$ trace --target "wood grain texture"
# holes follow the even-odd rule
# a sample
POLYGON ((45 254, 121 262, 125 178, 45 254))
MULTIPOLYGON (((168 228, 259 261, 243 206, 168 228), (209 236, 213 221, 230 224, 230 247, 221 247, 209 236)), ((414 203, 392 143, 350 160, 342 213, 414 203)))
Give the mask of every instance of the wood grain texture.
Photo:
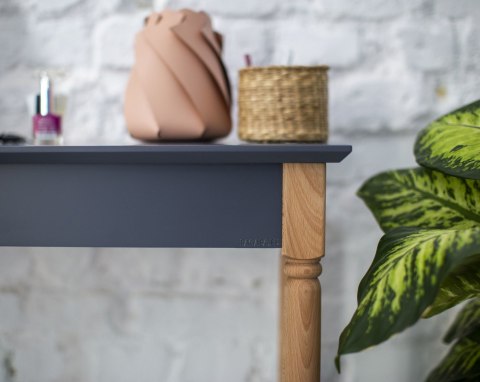
POLYGON ((312 259, 322 257, 324 253, 325 196, 325 164, 291 164, 287 163, 283 165, 282 230, 282 254, 292 258, 301 259, 312 259))
POLYGON ((321 288, 318 278, 322 271, 320 260, 324 253, 325 191, 325 164, 283 164, 283 180, 282 263, 283 273, 281 280, 280 357, 280 382, 320 382, 321 296, 321 288))
POLYGON ((320 378, 320 338, 321 322, 320 318, 321 310, 321 291, 318 277, 322 271, 318 260, 297 260, 287 258, 284 269, 286 278, 283 290, 282 325, 281 332, 282 336, 281 343, 281 382, 318 382, 320 378))

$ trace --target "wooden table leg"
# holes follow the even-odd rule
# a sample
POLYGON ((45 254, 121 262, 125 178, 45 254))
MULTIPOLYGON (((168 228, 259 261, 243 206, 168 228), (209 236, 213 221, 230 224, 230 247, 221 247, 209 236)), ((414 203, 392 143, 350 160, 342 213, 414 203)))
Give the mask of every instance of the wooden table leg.
POLYGON ((282 259, 283 277, 281 277, 280 360, 280 382, 320 382, 321 294, 320 284, 318 278, 321 273, 320 259, 324 254, 325 198, 325 164, 283 164, 283 210, 282 233, 282 259))

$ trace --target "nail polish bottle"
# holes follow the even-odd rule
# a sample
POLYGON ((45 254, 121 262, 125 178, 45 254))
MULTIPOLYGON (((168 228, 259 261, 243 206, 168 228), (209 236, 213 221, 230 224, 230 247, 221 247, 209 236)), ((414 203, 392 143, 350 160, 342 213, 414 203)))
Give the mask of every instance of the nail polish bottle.
POLYGON ((39 102, 39 108, 37 105, 37 114, 33 116, 33 132, 34 144, 41 145, 57 145, 62 143, 61 117, 53 113, 53 89, 52 82, 46 73, 41 75, 40 82, 40 91, 39 98, 37 98, 37 102, 39 102))

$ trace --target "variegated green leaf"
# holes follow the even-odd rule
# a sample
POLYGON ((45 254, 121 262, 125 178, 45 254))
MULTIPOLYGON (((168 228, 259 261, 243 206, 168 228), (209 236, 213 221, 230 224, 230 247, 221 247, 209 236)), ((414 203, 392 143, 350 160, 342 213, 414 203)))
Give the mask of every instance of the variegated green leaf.
POLYGON ((424 318, 428 318, 440 313, 464 301, 480 295, 480 264, 477 262, 472 264, 464 264, 448 275, 442 284, 433 304, 426 309, 422 316, 424 318))
POLYGON ((480 253, 480 226, 466 229, 421 230, 413 228, 400 228, 390 231, 381 239, 373 262, 359 286, 358 298, 359 304, 350 322, 341 334, 336 364, 339 369, 339 355, 359 351, 380 343, 397 333, 412 325, 417 321, 428 306, 432 304, 442 283, 451 271, 480 253))
POLYGON ((384 172, 369 179, 358 191, 358 195, 363 199, 374 215, 382 229, 386 232, 391 229, 399 227, 440 228, 466 228, 480 225, 480 181, 463 179, 447 175, 440 172, 422 168, 384 172))
POLYGON ((445 173, 461 177, 475 179, 480 179, 480 101, 475 102, 442 117, 420 132, 415 144, 414 150, 417 161, 421 165, 441 171, 445 173))
POLYGON ((448 382, 471 381, 480 381, 480 333, 476 333, 469 335, 471 336, 464 337, 454 344, 445 358, 440 363, 430 374, 426 382, 448 382))
POLYGON ((449 343, 456 339, 462 338, 467 336, 471 334, 476 331, 480 330, 480 299, 476 298, 468 302, 463 308, 457 315, 453 323, 446 334, 444 338, 444 342, 449 343))

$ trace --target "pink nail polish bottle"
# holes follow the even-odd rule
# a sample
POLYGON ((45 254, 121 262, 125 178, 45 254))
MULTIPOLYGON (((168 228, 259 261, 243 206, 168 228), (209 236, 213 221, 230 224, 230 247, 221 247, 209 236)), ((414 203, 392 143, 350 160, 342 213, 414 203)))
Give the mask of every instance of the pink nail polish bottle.
POLYGON ((33 116, 33 133, 34 143, 38 145, 57 145, 62 143, 61 117, 53 113, 53 99, 52 82, 46 73, 43 73, 40 80, 40 107, 39 113, 33 116))

